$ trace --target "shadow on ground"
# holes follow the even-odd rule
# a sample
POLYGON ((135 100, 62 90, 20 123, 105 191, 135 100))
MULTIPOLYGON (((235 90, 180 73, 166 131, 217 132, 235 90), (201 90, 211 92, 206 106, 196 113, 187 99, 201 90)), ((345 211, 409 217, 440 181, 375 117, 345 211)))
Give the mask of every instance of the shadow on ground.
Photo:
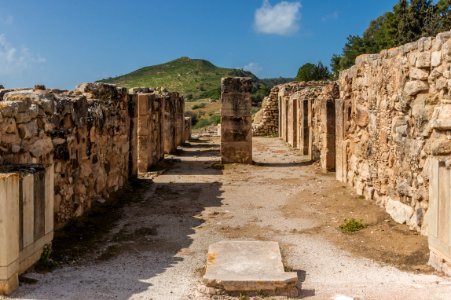
MULTIPOLYGON (((201 144, 197 143, 188 146, 186 151, 180 152, 181 156, 191 156, 194 148, 197 156, 209 157, 213 160, 189 161, 176 161, 171 163, 168 170, 156 182, 146 179, 136 179, 112 197, 111 201, 102 205, 96 205, 87 216, 72 221, 64 228, 56 232, 53 244, 53 258, 61 268, 75 266, 81 269, 76 271, 73 278, 64 279, 74 288, 64 291, 63 287, 48 286, 54 291, 61 292, 57 298, 20 289, 12 296, 39 299, 59 299, 63 298, 80 299, 125 299, 145 291, 151 286, 150 281, 157 275, 165 272, 173 266, 182 262, 184 255, 190 254, 188 249, 192 242, 190 235, 195 234, 195 228, 204 222, 198 215, 207 207, 221 207, 221 183, 215 181, 215 175, 221 175, 223 171, 211 167, 219 153, 201 144), (193 182, 192 175, 212 175, 211 182, 193 182), (182 175, 191 180, 165 181, 164 175, 182 175)), ((58 276, 51 273, 45 276, 58 276)), ((36 286, 44 283, 38 282, 36 286)))

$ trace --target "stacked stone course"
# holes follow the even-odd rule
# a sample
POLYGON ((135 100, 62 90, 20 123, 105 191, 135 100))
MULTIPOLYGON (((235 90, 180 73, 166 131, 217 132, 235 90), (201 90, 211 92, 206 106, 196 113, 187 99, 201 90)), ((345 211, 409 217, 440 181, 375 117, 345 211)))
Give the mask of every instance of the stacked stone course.
POLYGON ((395 221, 407 224, 413 229, 428 235, 431 252, 431 264, 436 268, 451 274, 451 199, 451 32, 444 32, 434 37, 430 37, 376 54, 358 56, 355 66, 340 73, 338 83, 293 83, 280 85, 273 89, 268 101, 274 101, 276 93, 278 98, 278 118, 274 114, 272 103, 263 106, 262 116, 272 116, 273 120, 259 118, 253 129, 260 133, 278 120, 280 137, 292 146, 299 149, 313 160, 319 159, 324 170, 336 170, 337 179, 353 187, 357 193, 385 208, 395 221), (335 160, 330 156, 336 152, 335 160))
POLYGON ((341 73, 339 79, 341 98, 337 117, 339 133, 337 143, 339 150, 337 158, 339 160, 337 178, 353 186, 358 193, 384 206, 394 219, 401 223, 405 223, 426 234, 427 224, 424 217, 429 207, 429 166, 433 156, 451 156, 451 145, 449 128, 440 125, 441 120, 450 120, 451 88, 451 32, 445 32, 434 38, 423 38, 418 41, 396 48, 383 51, 379 54, 358 56, 355 66, 341 73))
POLYGON ((177 93, 141 88, 128 90, 113 85, 97 83, 80 84, 74 91, 49 90, 42 86, 37 86, 33 89, 0 89, 0 238, 0 294, 9 293, 18 286, 18 276, 38 260, 44 248, 53 238, 54 220, 56 227, 61 227, 70 219, 84 214, 95 201, 104 202, 114 192, 123 187, 129 178, 146 172, 163 158, 165 153, 173 153, 191 134, 184 117, 184 100, 177 93))
POLYGON ((241 163, 252 164, 252 123, 251 110, 252 102, 251 98, 252 84, 252 79, 245 77, 227 77, 222 79, 221 84, 221 157, 222 163, 241 163))
POLYGON ((256 117, 253 127, 254 135, 277 135, 291 146, 298 149, 312 160, 320 160, 323 170, 335 170, 335 154, 334 150, 335 138, 335 121, 334 116, 328 116, 328 109, 334 109, 334 102, 339 96, 338 86, 335 82, 319 81, 317 82, 293 82, 276 86, 272 89, 270 94, 264 101, 261 109, 256 117), (276 129, 274 124, 278 124, 276 129))
POLYGON ((43 88, 12 90, 0 90, 0 164, 41 164, 45 167, 54 166, 55 174, 55 219, 57 226, 62 226, 72 217, 80 216, 91 207, 92 203, 97 200, 102 202, 126 183, 129 178, 147 170, 161 159, 165 153, 173 152, 182 142, 184 134, 183 99, 176 93, 139 89, 128 92, 126 89, 107 84, 91 83, 79 85, 74 91, 51 90, 43 88), (143 97, 152 104, 152 108, 139 116, 137 112, 137 97, 143 97), (143 131, 146 126, 148 131, 155 130, 143 139, 143 131), (140 158, 148 163, 144 166, 138 167, 140 158), (150 161, 144 153, 149 153, 150 161))
POLYGON ((279 90, 277 86, 271 90, 270 95, 264 98, 262 103, 262 107, 256 114, 253 121, 253 136, 276 136, 278 133, 278 115, 279 111, 278 104, 278 94, 279 90))

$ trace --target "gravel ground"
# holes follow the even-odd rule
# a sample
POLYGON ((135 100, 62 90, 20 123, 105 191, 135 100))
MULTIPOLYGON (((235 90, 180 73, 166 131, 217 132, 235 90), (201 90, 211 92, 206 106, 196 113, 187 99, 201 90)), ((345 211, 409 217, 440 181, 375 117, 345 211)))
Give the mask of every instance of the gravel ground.
POLYGON ((276 138, 254 138, 254 159, 258 164, 250 166, 230 165, 223 170, 219 166, 219 148, 217 139, 205 138, 185 147, 180 155, 173 157, 174 164, 163 174, 155 178, 141 200, 132 202, 124 206, 122 216, 104 238, 103 242, 94 244, 92 251, 74 264, 63 266, 50 273, 43 274, 29 273, 27 277, 37 279, 36 284, 24 284, 12 295, 13 299, 201 299, 197 292, 204 268, 208 245, 217 241, 230 239, 249 240, 274 240, 280 243, 286 267, 299 273, 300 298, 313 299, 333 299, 340 295, 362 299, 451 299, 451 280, 437 275, 405 272, 394 267, 352 254, 325 238, 318 229, 322 224, 317 218, 295 215, 288 217, 284 209, 294 192, 302 188, 297 184, 290 185, 291 181, 296 182, 301 178, 314 176, 320 178, 324 175, 312 174, 312 167, 305 163, 305 158, 290 150, 276 138))

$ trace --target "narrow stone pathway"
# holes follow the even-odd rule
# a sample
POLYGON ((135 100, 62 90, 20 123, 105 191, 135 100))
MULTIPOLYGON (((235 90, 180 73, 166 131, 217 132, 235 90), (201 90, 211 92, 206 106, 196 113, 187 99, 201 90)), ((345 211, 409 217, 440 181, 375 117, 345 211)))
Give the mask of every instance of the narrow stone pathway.
MULTIPOLYGON (((50 273, 44 274, 31 273, 26 276, 39 280, 34 285, 22 285, 11 299, 200 299, 197 289, 204 270, 207 249, 210 244, 223 240, 268 240, 279 241, 287 270, 298 272, 301 294, 299 298, 314 299, 333 299, 337 294, 364 299, 451 299, 451 280, 432 274, 417 274, 400 270, 356 255, 359 251, 346 250, 347 237, 336 229, 341 222, 340 213, 352 214, 348 206, 339 206, 348 198, 358 202, 357 197, 334 180, 333 175, 322 175, 300 155, 276 138, 254 138, 254 165, 227 165, 223 171, 220 164, 218 140, 205 138, 185 147, 179 155, 172 158, 173 162, 166 172, 156 178, 142 197, 124 206, 122 216, 101 243, 93 245, 92 252, 75 264, 61 267, 50 273), (321 198, 329 204, 322 214, 321 198)), ((420 246, 421 237, 408 237, 414 246, 420 246)), ((378 209, 369 204, 362 203, 369 211, 378 209)), ((368 231, 369 235, 382 233, 368 231)), ((355 243, 355 236, 348 243, 355 243)), ((395 239, 390 242, 396 246, 395 239)))

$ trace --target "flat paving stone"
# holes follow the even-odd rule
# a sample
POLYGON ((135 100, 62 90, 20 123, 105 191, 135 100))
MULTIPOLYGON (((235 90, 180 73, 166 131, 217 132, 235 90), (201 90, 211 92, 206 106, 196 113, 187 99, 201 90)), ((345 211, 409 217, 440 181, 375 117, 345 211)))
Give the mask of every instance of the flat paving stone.
POLYGON ((230 292, 235 291, 250 291, 286 289, 295 286, 298 280, 297 273, 293 272, 285 272, 278 242, 264 241, 222 241, 209 246, 206 272, 203 278, 206 285, 211 287, 220 288, 230 292))

